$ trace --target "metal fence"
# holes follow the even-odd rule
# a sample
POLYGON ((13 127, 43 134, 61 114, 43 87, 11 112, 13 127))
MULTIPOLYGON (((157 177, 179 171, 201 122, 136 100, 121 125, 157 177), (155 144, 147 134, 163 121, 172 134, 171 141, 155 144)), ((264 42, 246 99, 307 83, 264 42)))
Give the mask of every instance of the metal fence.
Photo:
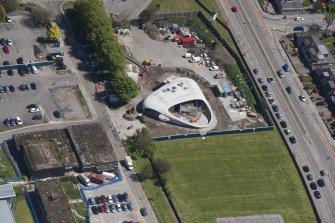
POLYGON ((268 126, 270 127, 251 128, 243 129, 230 130, 214 131, 199 133, 182 134, 178 135, 163 136, 159 137, 155 137, 153 138, 157 141, 174 140, 177 139, 190 138, 199 137, 210 136, 214 136, 232 134, 247 133, 256 132, 271 131, 275 128, 272 126, 268 126))

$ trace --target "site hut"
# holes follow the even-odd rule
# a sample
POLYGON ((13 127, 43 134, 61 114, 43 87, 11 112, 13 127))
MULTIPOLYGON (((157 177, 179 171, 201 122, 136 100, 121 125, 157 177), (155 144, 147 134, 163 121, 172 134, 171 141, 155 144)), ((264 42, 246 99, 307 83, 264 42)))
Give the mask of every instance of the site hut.
POLYGON ((27 167, 29 176, 31 180, 37 180, 50 177, 64 176, 68 172, 72 171, 76 172, 79 166, 76 157, 65 130, 63 129, 57 129, 55 130, 51 130, 18 134, 14 135, 13 140, 16 146, 23 158, 23 160, 27 167))
POLYGON ((91 124, 88 124, 71 126, 67 128, 67 133, 70 139, 80 166, 79 172, 96 172, 100 173, 104 171, 107 172, 115 172, 117 169, 117 165, 118 161, 116 157, 115 153, 109 139, 101 123, 95 123, 91 124))
POLYGON ((48 180, 44 181, 36 182, 36 188, 37 202, 40 207, 41 211, 42 219, 43 220, 39 222, 50 223, 72 223, 76 222, 70 207, 67 197, 58 181, 56 180, 48 180))

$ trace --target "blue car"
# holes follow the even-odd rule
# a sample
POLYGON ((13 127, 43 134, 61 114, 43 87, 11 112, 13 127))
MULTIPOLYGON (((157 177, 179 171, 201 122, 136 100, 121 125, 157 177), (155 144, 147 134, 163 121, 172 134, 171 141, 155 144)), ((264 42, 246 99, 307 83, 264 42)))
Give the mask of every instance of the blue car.
POLYGON ((304 31, 304 26, 297 26, 293 28, 293 31, 304 31))
POLYGON ((285 72, 290 72, 290 68, 288 64, 284 64, 283 68, 285 72))

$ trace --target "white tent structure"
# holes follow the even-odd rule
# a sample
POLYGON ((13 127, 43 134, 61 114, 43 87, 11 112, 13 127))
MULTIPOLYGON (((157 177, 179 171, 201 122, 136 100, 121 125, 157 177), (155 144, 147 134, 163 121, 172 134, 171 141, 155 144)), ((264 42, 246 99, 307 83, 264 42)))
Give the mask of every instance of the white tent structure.
POLYGON ((180 77, 161 87, 150 95, 146 97, 142 104, 142 108, 145 114, 157 118, 162 121, 193 128, 204 128, 210 125, 213 115, 212 109, 206 99, 197 83, 193 80, 189 78, 180 77))

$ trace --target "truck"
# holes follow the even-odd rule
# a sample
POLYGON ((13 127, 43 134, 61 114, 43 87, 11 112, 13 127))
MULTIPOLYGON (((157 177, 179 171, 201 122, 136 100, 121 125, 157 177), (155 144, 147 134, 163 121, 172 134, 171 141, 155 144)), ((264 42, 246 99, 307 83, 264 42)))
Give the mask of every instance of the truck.
POLYGON ((79 174, 78 178, 81 183, 86 186, 91 186, 91 181, 90 180, 85 174, 81 173, 82 174, 79 174))
POLYGON ((133 170, 133 164, 132 160, 130 156, 126 156, 125 158, 125 162, 127 166, 128 170, 133 170))

